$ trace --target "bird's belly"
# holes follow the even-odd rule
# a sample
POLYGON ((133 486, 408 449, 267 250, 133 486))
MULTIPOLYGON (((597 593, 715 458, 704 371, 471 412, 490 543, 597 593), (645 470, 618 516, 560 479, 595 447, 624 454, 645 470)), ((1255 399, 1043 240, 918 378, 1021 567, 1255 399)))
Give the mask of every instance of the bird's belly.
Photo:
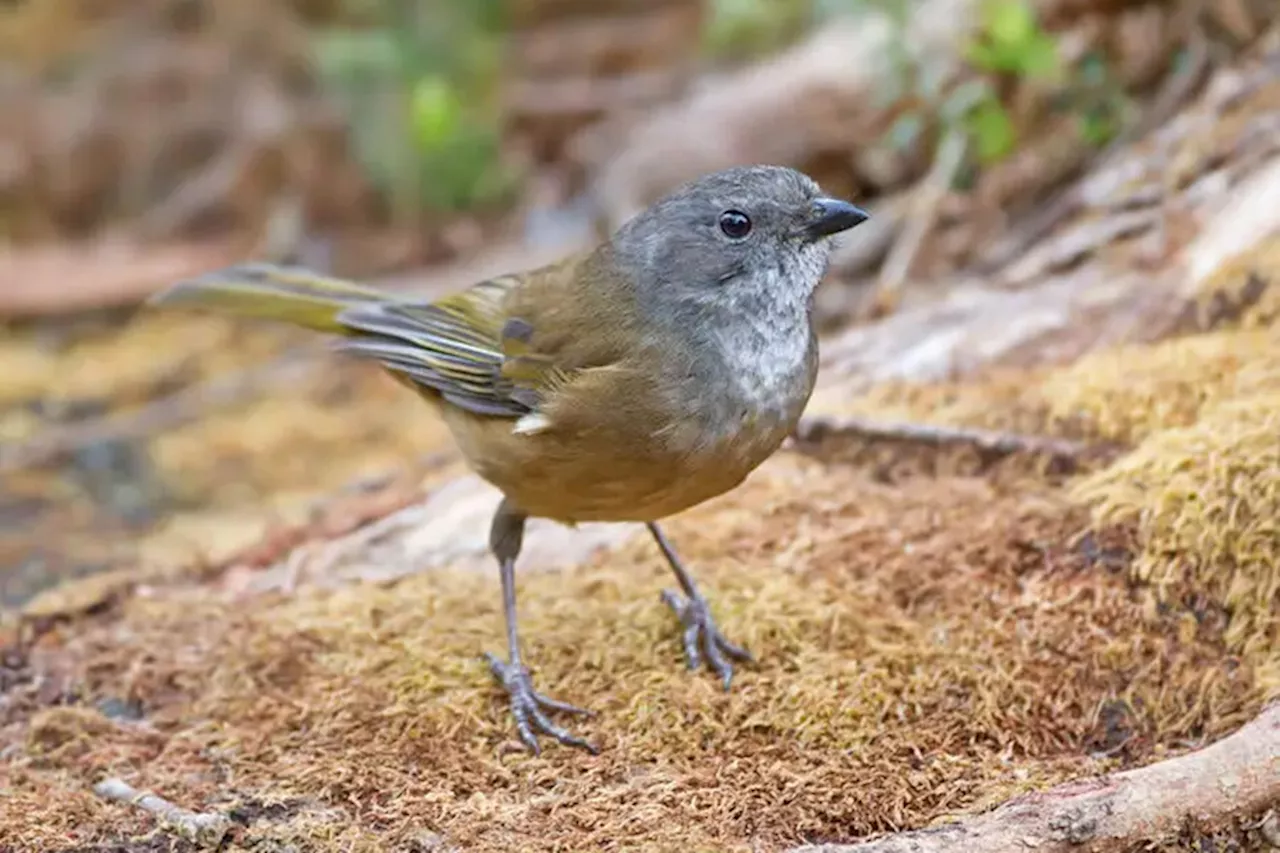
POLYGON ((567 522, 651 522, 680 512, 735 488, 782 443, 789 431, 786 424, 751 430, 749 435, 727 436, 691 449, 680 444, 606 434, 569 440, 555 433, 515 436, 509 423, 489 421, 482 430, 454 430, 466 458, 479 475, 500 489, 508 499, 529 515, 567 522))
POLYGON ((532 515, 570 522, 611 521, 655 521, 688 509, 737 487, 760 462, 735 456, 705 456, 695 460, 662 457, 654 454, 616 454, 608 462, 566 459, 554 467, 548 466, 535 478, 525 477, 508 484, 504 490, 516 503, 532 515))

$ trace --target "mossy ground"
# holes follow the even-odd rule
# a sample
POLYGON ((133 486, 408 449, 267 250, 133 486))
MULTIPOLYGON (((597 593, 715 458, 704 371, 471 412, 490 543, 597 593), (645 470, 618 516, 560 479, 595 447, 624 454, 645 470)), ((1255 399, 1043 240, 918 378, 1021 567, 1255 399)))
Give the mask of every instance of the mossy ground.
POLYGON ((924 386, 884 386, 850 405, 854 411, 1118 443, 1132 449, 1109 466, 1067 484, 1067 495, 1077 505, 1090 507, 1094 528, 1120 527, 1133 531, 1136 552, 1129 572, 1164 606, 1178 603, 1199 619, 1221 621, 1229 649, 1248 655, 1264 672, 1268 688, 1280 687, 1277 610, 1280 599, 1280 361, 1280 326, 1275 325, 1280 276, 1280 238, 1269 240, 1225 265, 1187 308, 1202 328, 1149 345, 1135 345, 1095 352, 1069 365, 1025 371, 1002 369, 983 382, 958 382, 924 386), (1226 304, 1235 305, 1233 311, 1209 310, 1226 304))
POLYGON ((1225 734, 1257 708, 1251 670, 1233 664, 1218 636, 1147 608, 1126 578, 1071 540, 1085 519, 1047 491, 1030 486, 1012 492, 962 478, 879 485, 810 462, 779 460, 735 497, 673 524, 671 530, 716 602, 724 630, 759 653, 762 662, 724 695, 707 676, 683 671, 673 621, 656 600, 666 574, 642 538, 579 570, 525 576, 520 592, 527 651, 546 692, 596 708, 600 718, 577 725, 604 747, 598 759, 550 746, 540 759, 507 752, 508 721, 476 653, 501 646, 495 579, 468 573, 428 573, 396 584, 228 604, 190 587, 128 600, 115 615, 49 640, 51 656, 74 662, 75 704, 37 709, 21 725, 24 760, 13 769, 4 819, 34 849, 55 849, 66 833, 113 838, 138 822, 125 808, 93 802, 85 792, 103 774, 121 774, 178 802, 202 808, 229 797, 250 802, 309 803, 293 819, 248 827, 244 843, 283 833, 321 849, 402 849, 411 837, 430 831, 465 849, 752 849, 910 826, 1072 776, 1150 759, 1171 748, 1225 734), (141 706, 147 726, 109 720, 93 709, 109 699, 141 706))
MULTIPOLYGON (((16 850, 68 850, 147 834, 153 824, 134 810, 94 799, 91 783, 111 773, 193 809, 222 809, 240 820, 237 848, 329 850, 778 850, 794 843, 914 827, 1076 776, 1152 761, 1230 733, 1275 692, 1280 491, 1280 341, 1274 324, 1232 322, 1160 343, 1091 355, 1077 363, 919 388, 878 389, 848 406, 859 412, 1119 441, 1130 449, 1115 461, 1063 481, 1015 464, 968 476, 941 462, 928 473, 779 454, 738 490, 670 522, 669 532, 712 599, 725 633, 758 653, 760 665, 741 670, 730 693, 683 667, 674 619, 657 600, 669 578, 651 544, 641 534, 584 565, 520 577, 519 600, 526 651, 542 690, 599 711, 599 717, 570 723, 604 748, 598 758, 549 745, 537 759, 513 750, 507 713, 478 654, 503 642, 496 576, 446 568, 397 581, 231 598, 215 564, 129 588, 110 602, 47 628, 32 648, 4 660, 0 745, 6 757, 0 820, 16 850)), ((383 396, 380 386, 344 398, 351 410, 383 396)))

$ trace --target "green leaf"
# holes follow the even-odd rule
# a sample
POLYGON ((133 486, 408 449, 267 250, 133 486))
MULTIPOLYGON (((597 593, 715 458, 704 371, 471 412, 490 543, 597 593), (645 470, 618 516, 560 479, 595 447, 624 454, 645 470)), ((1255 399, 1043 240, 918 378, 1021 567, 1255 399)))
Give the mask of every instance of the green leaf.
POLYGON ((410 122, 414 140, 421 149, 428 150, 440 147, 443 142, 456 135, 460 124, 461 108, 458 98, 447 80, 438 75, 428 75, 419 80, 413 88, 410 99, 410 122))
POLYGON ((984 10, 984 28, 989 38, 998 45, 1017 45, 1025 42, 1037 31, 1037 25, 1032 8, 1023 0, 988 0, 984 10))
POLYGON ((986 70, 1032 76, 1048 76, 1057 72, 1059 64, 1056 39, 1040 27, 1032 7, 1026 0, 988 0, 984 7, 984 21, 981 38, 968 47, 968 59, 975 65, 986 70))
POLYGON ((967 46, 966 57, 971 64, 980 69, 991 71, 1002 71, 1002 56, 1000 51, 982 42, 976 42, 967 46))
POLYGON ((1012 122, 1008 114, 1000 103, 993 98, 978 103, 967 117, 966 123, 974 141, 979 159, 985 164, 994 163, 1004 158, 1013 148, 1016 141, 1016 133, 1012 122))
POLYGON ((1030 77, 1048 78, 1056 74, 1059 69, 1059 58, 1056 39, 1046 33, 1040 32, 1031 37, 1024 46, 1021 52, 1020 72, 1030 77))

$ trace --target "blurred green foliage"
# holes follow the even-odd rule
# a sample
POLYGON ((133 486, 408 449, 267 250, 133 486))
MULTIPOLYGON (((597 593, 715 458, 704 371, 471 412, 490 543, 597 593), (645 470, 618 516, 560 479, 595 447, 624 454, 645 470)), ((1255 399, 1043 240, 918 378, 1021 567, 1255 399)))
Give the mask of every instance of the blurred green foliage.
POLYGON ((973 104, 964 112, 963 123, 970 136, 974 151, 980 163, 987 164, 998 162, 1013 152, 1017 139, 1017 133, 1012 118, 988 87, 975 99, 973 104))
MULTIPOLYGON (((1111 141, 1131 118, 1135 108, 1133 101, 1115 80, 1103 56, 1097 53, 1090 53, 1084 57, 1080 64, 1078 79, 1079 85, 1074 97, 1078 132, 1083 139, 1092 145, 1103 146, 1111 141)), ((1184 54, 1180 54, 1174 58, 1175 67, 1184 54)))
MULTIPOLYGON (((992 75, 1008 75, 1016 78, 1048 81, 1061 79, 1063 70, 1055 38, 1041 27, 1028 0, 985 0, 977 36, 968 47, 966 58, 977 69, 992 75)), ((991 86, 987 84, 973 96, 966 109, 962 110, 961 118, 970 136, 979 162, 987 165, 1003 159, 1013 151, 1017 141, 1015 124, 991 86)))
POLYGON ((1015 152, 1019 141, 1017 123, 1001 99, 1002 83, 1031 81, 1055 93, 1057 107, 1074 111, 1080 140, 1090 146, 1104 146, 1122 129, 1131 105, 1128 96, 1109 73, 1104 56, 1094 54, 1071 68, 1061 58, 1057 38, 1042 27, 1030 0, 983 0, 975 33, 963 56, 975 74, 949 90, 944 89, 945 68, 913 50, 906 28, 915 5, 914 0, 813 0, 832 7, 873 9, 887 17, 895 32, 888 45, 885 60, 891 64, 895 84, 887 95, 896 103, 911 103, 888 130, 888 143, 900 149, 916 144, 930 124, 963 131, 978 165, 996 164, 1015 152))
POLYGON ((803 34, 813 22, 813 0, 710 0, 708 21, 703 32, 704 53, 716 59, 735 61, 762 56, 785 46, 803 34))
MULTIPOLYGON (((520 178, 502 158, 500 116, 497 100, 504 23, 504 0, 346 0, 351 19, 366 22, 367 26, 330 29, 315 35, 315 55, 325 84, 350 110, 357 155, 402 216, 421 211, 455 212, 503 202, 516 190, 520 178)), ((1009 82, 1034 80, 1054 91, 1056 104, 1075 112, 1081 142, 1101 147, 1123 127, 1130 101, 1109 74, 1104 56, 1092 56, 1070 68, 1061 60, 1056 36, 1042 28, 1031 0, 985 0, 965 58, 974 74, 951 87, 946 65, 919 48, 908 35, 911 16, 918 13, 917 0, 710 0, 709 19, 703 35, 704 52, 713 60, 744 61, 778 51, 824 21, 843 15, 876 14, 888 19, 893 32, 882 59, 890 64, 889 84, 877 93, 886 104, 907 105, 888 132, 890 144, 901 149, 917 145, 933 130, 962 129, 977 166, 995 164, 1017 150, 1019 127, 1000 97, 1009 82)))
POLYGON ((349 110, 357 155, 402 218, 421 211, 458 212, 502 201, 514 191, 519 180, 502 158, 500 118, 497 101, 503 18, 503 0, 448 0, 426 4, 409 0, 366 0, 352 4, 352 15, 371 22, 366 28, 333 28, 315 35, 314 51, 322 82, 349 110))
POLYGON ((1061 71, 1055 38, 1040 27, 1034 10, 1026 0, 985 0, 978 37, 968 46, 967 57, 975 67, 989 71, 1007 73, 1025 77, 1052 77, 1061 71))

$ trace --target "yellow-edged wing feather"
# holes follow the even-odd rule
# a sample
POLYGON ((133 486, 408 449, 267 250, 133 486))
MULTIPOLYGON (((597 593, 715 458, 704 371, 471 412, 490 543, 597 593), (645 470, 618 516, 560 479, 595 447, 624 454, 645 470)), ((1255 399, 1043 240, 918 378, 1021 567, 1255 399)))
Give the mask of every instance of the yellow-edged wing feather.
POLYGON ((523 320, 506 316, 504 309, 509 294, 523 281, 517 276, 498 276, 432 303, 404 300, 377 289, 319 275, 303 268, 243 263, 179 283, 152 298, 151 304, 207 308, 239 315, 289 322, 316 330, 340 334, 339 350, 374 360, 403 380, 471 413, 517 419, 535 411, 543 394, 568 380, 570 372, 558 368, 553 359, 530 350, 531 327, 523 320))

